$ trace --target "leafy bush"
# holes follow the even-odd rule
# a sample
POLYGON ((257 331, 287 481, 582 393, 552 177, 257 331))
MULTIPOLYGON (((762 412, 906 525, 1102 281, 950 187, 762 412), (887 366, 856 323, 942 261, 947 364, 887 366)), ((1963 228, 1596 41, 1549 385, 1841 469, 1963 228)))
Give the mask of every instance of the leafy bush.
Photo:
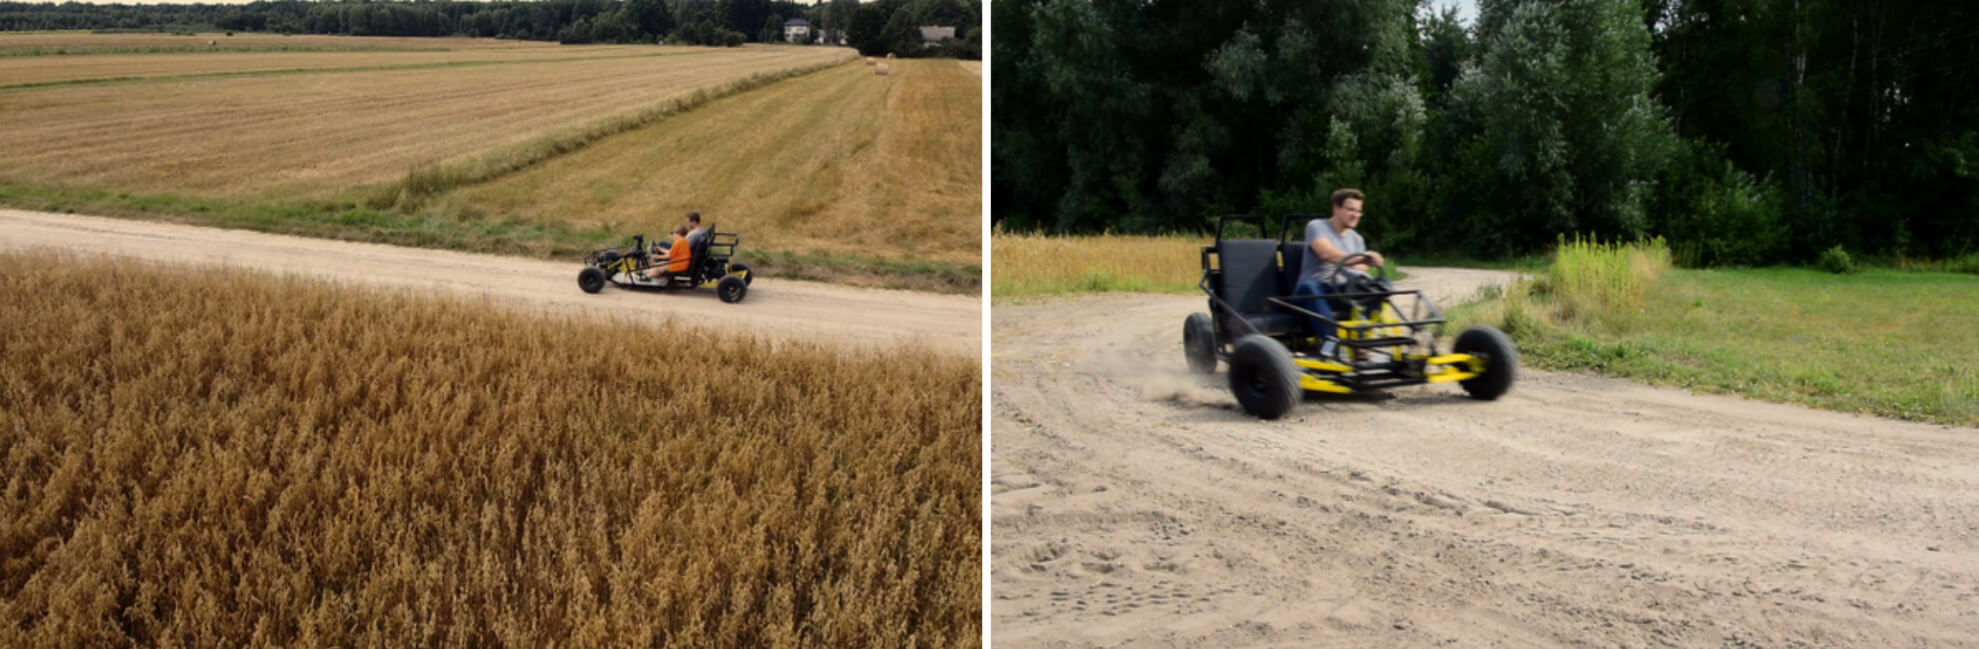
POLYGON ((1858 269, 1848 253, 1840 245, 1836 245, 1821 253, 1817 261, 1819 267, 1831 273, 1844 274, 1857 272, 1858 269))

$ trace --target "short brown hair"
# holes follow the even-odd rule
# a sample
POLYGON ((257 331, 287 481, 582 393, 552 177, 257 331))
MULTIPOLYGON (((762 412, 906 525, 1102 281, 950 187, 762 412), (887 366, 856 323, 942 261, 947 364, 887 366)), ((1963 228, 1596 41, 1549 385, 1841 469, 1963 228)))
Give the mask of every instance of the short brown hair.
POLYGON ((1348 188, 1344 188, 1334 191, 1331 195, 1331 204, 1335 206, 1344 206, 1344 201, 1350 199, 1365 201, 1364 197, 1361 191, 1357 189, 1348 188))
POLYGON ((673 230, 673 234, 678 235, 685 235, 688 231, 687 227, 683 225, 682 226, 678 226, 673 230))
POLYGON ((701 214, 697 211, 689 212, 686 216, 687 221, 698 224, 701 222, 701 214))

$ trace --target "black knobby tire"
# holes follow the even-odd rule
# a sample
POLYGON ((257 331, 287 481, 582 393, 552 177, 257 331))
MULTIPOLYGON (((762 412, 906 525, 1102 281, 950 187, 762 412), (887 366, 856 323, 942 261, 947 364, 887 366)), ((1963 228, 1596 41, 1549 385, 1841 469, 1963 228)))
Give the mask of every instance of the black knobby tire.
POLYGON ((742 274, 745 284, 753 284, 753 273, 749 272, 749 267, 743 264, 730 264, 727 272, 730 274, 742 274))
POLYGON ((723 302, 730 303, 740 302, 745 297, 749 284, 741 277, 732 275, 724 277, 718 281, 716 288, 718 295, 723 302))
POLYGON ((1185 320, 1183 338, 1185 355, 1189 369, 1193 372, 1201 374, 1210 374, 1214 372, 1217 364, 1215 335, 1209 316, 1202 313, 1191 313, 1185 320))
POLYGON ((1518 350, 1509 337, 1497 329, 1486 325, 1477 325, 1465 329, 1456 339, 1453 352, 1475 355, 1483 360, 1484 370, 1475 377, 1459 381, 1460 386, 1473 398, 1481 400, 1494 400, 1508 392, 1516 379, 1519 363, 1518 350))
POLYGON ((593 294, 600 293, 606 282, 606 277, 603 271, 595 267, 586 267, 579 273, 578 280, 579 287, 585 292, 593 294))
POLYGON ((1238 340, 1229 359, 1229 373, 1232 392, 1246 412, 1264 419, 1277 419, 1296 406, 1303 394, 1298 381, 1299 373, 1292 360, 1290 352, 1283 344, 1262 335, 1252 334, 1238 340))

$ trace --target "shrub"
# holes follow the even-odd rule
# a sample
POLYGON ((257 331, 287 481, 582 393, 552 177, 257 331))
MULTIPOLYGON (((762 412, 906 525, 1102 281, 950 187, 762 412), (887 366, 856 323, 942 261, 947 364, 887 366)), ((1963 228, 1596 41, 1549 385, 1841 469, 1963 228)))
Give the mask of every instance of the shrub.
POLYGON ((1837 274, 1856 273, 1858 269, 1844 248, 1840 245, 1836 245, 1821 253, 1817 261, 1817 265, 1826 271, 1837 274))

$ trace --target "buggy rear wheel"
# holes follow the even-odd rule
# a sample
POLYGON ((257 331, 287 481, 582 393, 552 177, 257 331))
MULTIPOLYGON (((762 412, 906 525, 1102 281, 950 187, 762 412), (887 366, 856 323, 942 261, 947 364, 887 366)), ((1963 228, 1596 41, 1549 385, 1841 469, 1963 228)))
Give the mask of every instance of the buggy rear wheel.
POLYGON ((753 273, 749 272, 750 270, 748 266, 743 264, 729 264, 727 273, 732 274, 742 274, 745 284, 753 284, 753 273))
POLYGON ((716 288, 719 298, 726 303, 736 303, 741 301, 747 293, 748 284, 743 277, 731 275, 724 277, 718 281, 716 288))
POLYGON ((1519 363, 1519 355, 1516 347, 1506 335, 1497 329, 1486 325, 1477 325, 1465 329, 1456 339, 1453 349, 1455 353, 1470 354, 1483 360, 1484 368, 1477 376, 1459 381, 1460 386, 1473 398, 1481 400, 1495 400, 1507 392, 1515 381, 1519 363))
POLYGON ((1287 348, 1277 341, 1263 335, 1251 334, 1238 340, 1229 359, 1229 378, 1232 392, 1246 412, 1267 420, 1279 418, 1298 403, 1303 394, 1298 382, 1299 373, 1287 348))
POLYGON ((1214 372, 1217 364, 1215 335, 1208 314, 1192 313, 1185 320, 1183 339, 1185 355, 1189 369, 1193 372, 1201 374, 1210 374, 1214 372))
POLYGON ((578 285, 584 292, 593 294, 600 293, 606 282, 606 277, 603 271, 596 267, 585 267, 578 276, 578 285))

